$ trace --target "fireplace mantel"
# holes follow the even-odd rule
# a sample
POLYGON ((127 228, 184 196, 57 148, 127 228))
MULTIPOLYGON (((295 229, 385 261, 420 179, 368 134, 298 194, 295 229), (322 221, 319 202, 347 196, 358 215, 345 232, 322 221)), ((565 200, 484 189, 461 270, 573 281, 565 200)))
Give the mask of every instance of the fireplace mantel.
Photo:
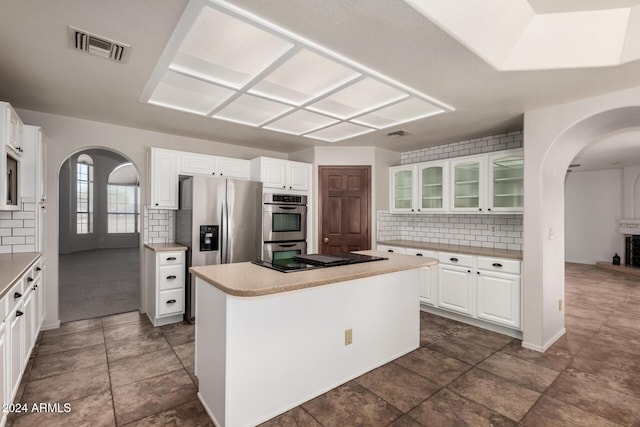
POLYGON ((621 234, 628 235, 640 235, 640 219, 620 219, 620 225, 619 230, 621 234))

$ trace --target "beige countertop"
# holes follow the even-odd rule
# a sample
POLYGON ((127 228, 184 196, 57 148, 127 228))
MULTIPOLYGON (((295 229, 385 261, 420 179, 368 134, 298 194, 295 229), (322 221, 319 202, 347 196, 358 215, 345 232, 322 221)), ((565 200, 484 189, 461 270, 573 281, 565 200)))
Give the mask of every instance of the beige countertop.
POLYGON ((448 252, 473 255, 505 258, 523 260, 523 255, 522 251, 514 250, 498 249, 477 247, 462 245, 455 245, 425 242, 421 242, 405 240, 390 240, 388 241, 378 241, 377 243, 382 245, 395 246, 417 249, 448 252))
POLYGON ((176 243, 156 243, 154 244, 145 244, 144 246, 149 249, 155 252, 181 251, 186 251, 189 247, 176 243))
POLYGON ((363 254, 382 256, 390 259, 386 260, 356 264, 315 269, 307 271, 284 273, 256 265, 249 262, 191 267, 190 272, 226 293, 234 296, 249 297, 279 293, 345 281, 429 266, 437 264, 437 260, 426 257, 417 257, 374 251, 359 251, 363 254))
POLYGON ((41 257, 41 253, 37 252, 30 252, 26 253, 0 254, 0 298, 4 296, 22 275, 41 257))

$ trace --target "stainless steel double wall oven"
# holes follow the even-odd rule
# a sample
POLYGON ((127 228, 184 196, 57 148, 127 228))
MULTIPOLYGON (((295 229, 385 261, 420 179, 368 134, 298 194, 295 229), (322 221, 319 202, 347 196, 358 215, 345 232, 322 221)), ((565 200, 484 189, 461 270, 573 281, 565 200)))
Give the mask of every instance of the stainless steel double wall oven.
POLYGON ((274 194, 268 193, 263 195, 263 260, 270 262, 280 259, 291 258, 296 255, 307 253, 307 196, 286 194, 274 194))

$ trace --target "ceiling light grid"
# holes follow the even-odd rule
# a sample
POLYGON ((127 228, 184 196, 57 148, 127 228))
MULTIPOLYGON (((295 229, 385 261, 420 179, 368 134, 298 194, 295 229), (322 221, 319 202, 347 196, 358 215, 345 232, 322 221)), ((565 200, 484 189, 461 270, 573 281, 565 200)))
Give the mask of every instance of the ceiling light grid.
POLYGON ((141 101, 219 119, 270 130, 334 142, 448 111, 453 108, 315 44, 234 6, 218 0, 191 0, 141 97, 141 101))

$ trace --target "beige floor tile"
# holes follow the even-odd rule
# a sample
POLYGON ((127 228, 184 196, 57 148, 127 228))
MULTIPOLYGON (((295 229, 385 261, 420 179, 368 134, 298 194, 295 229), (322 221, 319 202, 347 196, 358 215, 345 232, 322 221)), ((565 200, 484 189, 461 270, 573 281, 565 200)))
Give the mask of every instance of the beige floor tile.
POLYGON ((532 362, 528 362, 503 352, 497 352, 479 364, 477 367, 498 376, 514 382, 536 391, 540 392, 544 392, 552 383, 561 372, 540 366, 532 362))
POLYGON ((80 426, 103 427, 113 427, 115 424, 111 394, 107 392, 92 395, 66 403, 70 404, 70 411, 66 413, 64 405, 60 405, 61 412, 32 412, 16 419, 11 427, 63 427, 80 426))
POLYGON ((106 364, 106 354, 104 344, 96 344, 96 345, 65 351, 37 357, 34 360, 34 364, 29 375, 29 380, 34 380, 78 370, 84 368, 99 365, 106 364))
POLYGON ((79 332, 97 329, 102 329, 102 322, 100 318, 92 318, 94 319, 79 320, 70 322, 62 323, 59 328, 45 331, 43 333, 43 337, 52 337, 56 336, 65 335, 71 333, 79 332))
POLYGON ((40 402, 67 402, 95 394, 107 392, 110 386, 107 364, 85 368, 55 376, 27 382, 22 401, 27 403, 40 402))
POLYGON ((396 363, 421 375, 443 386, 447 385, 472 367, 472 365, 437 352, 424 347, 422 347, 394 361, 396 363))
POLYGON ((193 400, 180 405, 166 411, 151 415, 139 420, 126 425, 126 427, 145 427, 168 426, 201 427, 215 427, 199 400, 193 400))
POLYGON ((102 329, 97 329, 93 330, 66 334, 61 336, 43 337, 40 345, 38 348, 38 355, 44 355, 86 347, 104 343, 104 338, 102 329))
POLYGON ((106 342, 107 356, 110 362, 125 358, 136 356, 147 353, 169 348, 170 347, 163 335, 159 330, 154 330, 145 335, 116 340, 111 340, 106 342))
POLYGON ((166 349, 150 353, 146 353, 141 355, 115 361, 109 363, 109 368, 112 387, 119 387, 131 383, 147 379, 178 370, 184 370, 182 365, 171 349, 166 349))

